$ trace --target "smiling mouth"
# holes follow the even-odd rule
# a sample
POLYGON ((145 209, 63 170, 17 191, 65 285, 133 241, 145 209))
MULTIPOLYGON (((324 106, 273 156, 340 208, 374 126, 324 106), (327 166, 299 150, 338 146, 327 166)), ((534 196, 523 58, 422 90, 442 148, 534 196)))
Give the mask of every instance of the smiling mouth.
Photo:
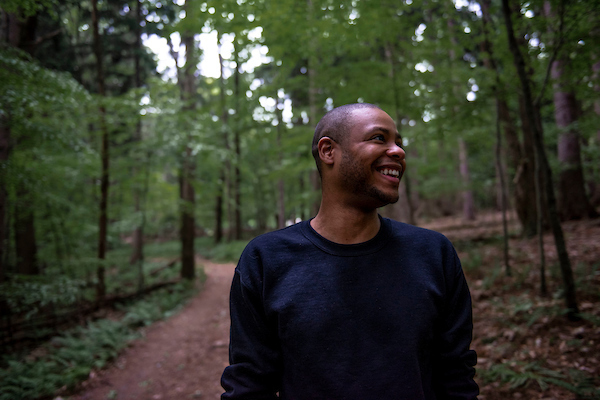
POLYGON ((391 169, 385 168, 387 169, 380 170, 379 172, 384 175, 393 177, 398 178, 399 178, 400 174, 399 170, 391 169))
POLYGON ((378 169, 378 172, 387 177, 391 178, 400 179, 401 172, 399 169, 391 168, 380 168, 382 169, 378 169))

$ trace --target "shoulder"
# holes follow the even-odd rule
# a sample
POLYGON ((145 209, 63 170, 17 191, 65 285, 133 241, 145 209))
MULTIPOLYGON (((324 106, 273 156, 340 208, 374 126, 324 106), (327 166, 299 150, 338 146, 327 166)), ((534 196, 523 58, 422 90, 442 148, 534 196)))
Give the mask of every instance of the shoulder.
POLYGON ((285 228, 265 233, 258 236, 251 240, 246 247, 243 253, 252 252, 272 251, 283 248, 303 240, 302 229, 302 225, 308 222, 303 220, 302 222, 289 226, 285 228))
POLYGON ((304 221, 285 228, 260 235, 250 241, 242 253, 238 264, 238 268, 242 267, 248 264, 263 264, 268 261, 270 263, 276 263, 281 262, 289 257, 306 249, 307 245, 307 240, 302 232, 304 224, 308 224, 308 221, 304 221))
POLYGON ((291 265, 293 260, 302 259, 302 256, 308 247, 307 241, 302 232, 302 224, 308 223, 307 220, 285 228, 260 235, 251 240, 245 248, 242 253, 235 271, 239 276, 243 284, 249 287, 262 287, 264 281, 270 279, 274 279, 281 274, 291 265))

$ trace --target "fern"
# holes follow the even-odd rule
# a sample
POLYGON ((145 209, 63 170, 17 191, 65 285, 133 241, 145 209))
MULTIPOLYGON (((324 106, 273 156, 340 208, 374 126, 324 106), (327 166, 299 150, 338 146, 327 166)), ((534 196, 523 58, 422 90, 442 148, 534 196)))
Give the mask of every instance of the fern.
POLYGON ((77 327, 52 340, 52 345, 47 344, 45 348, 47 355, 35 360, 21 360, 6 358, 5 363, 8 367, 0 370, 0 400, 33 399, 52 396, 61 387, 72 388, 87 378, 93 368, 102 368, 122 350, 132 340, 138 336, 136 328, 147 325, 168 315, 194 293, 190 284, 178 284, 171 290, 159 291, 127 307, 125 316, 121 321, 101 320, 90 322, 84 327, 77 327), (59 375, 54 371, 60 371, 59 375))
POLYGON ((499 381, 507 384, 513 389, 525 386, 531 382, 537 383, 543 391, 547 390, 550 384, 565 388, 583 399, 591 399, 600 397, 600 389, 594 386, 594 379, 577 370, 572 370, 567 378, 563 373, 540 366, 538 362, 525 363, 523 362, 512 362, 509 364, 498 364, 492 365, 488 370, 479 370, 478 374, 482 377, 485 382, 490 382, 499 381))

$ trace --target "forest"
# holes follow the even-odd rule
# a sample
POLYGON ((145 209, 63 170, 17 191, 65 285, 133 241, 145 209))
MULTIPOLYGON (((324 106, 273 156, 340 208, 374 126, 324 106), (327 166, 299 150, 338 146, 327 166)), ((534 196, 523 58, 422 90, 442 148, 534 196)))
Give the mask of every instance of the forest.
POLYGON ((174 314, 202 289, 207 277, 202 265, 207 261, 235 263, 245 244, 256 235, 311 218, 319 209, 320 181, 309 149, 316 123, 331 108, 356 101, 377 104, 395 120, 407 155, 407 169, 400 186, 400 202, 380 209, 382 216, 440 231, 454 241, 473 294, 475 329, 473 345, 480 358, 477 375, 483 399, 526 398, 600 398, 600 2, 581 0, 119 0, 3 0, 0 6, 0 364, 0 399, 47 398, 74 393, 93 371, 107 367, 141 328, 174 314))

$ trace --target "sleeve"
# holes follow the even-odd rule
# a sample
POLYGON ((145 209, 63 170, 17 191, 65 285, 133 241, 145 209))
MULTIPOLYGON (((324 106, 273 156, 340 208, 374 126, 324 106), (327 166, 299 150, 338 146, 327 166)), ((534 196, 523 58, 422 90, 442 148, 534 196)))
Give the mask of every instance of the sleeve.
POLYGON ((277 393, 281 384, 281 354, 279 342, 276 333, 276 328, 271 326, 266 316, 261 291, 252 287, 252 282, 257 286, 262 285, 257 257, 252 257, 245 253, 240 260, 233 279, 230 296, 230 315, 231 319, 229 357, 230 366, 226 367, 222 375, 221 384, 225 390, 220 399, 236 399, 269 400, 278 398, 277 393), (255 272, 246 274, 240 271, 253 271, 255 272))
POLYGON ((434 387, 438 399, 477 399, 479 388, 474 379, 477 357, 475 351, 470 349, 473 328, 471 299, 467 283, 456 253, 452 247, 452 255, 449 259, 452 267, 447 269, 446 290, 446 298, 441 315, 442 315, 436 340, 437 346, 434 358, 434 387))

